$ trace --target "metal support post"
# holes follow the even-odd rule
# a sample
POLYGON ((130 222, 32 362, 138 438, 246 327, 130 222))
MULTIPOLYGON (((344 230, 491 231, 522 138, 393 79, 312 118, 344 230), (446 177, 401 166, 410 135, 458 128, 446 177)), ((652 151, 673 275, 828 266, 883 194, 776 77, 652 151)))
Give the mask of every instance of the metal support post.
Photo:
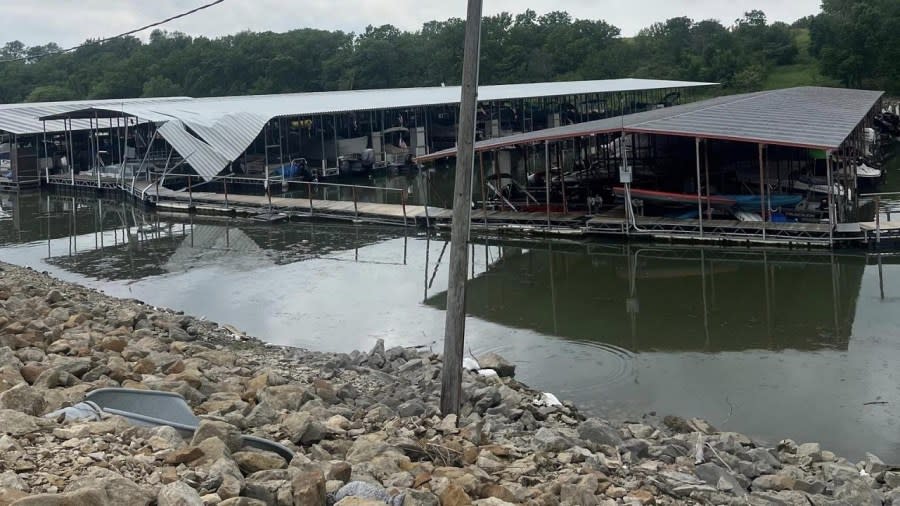
POLYGON ((546 207, 547 223, 548 231, 551 227, 551 211, 550 198, 551 188, 550 175, 551 177, 550 167, 549 140, 544 142, 545 152, 545 169, 544 173, 545 185, 545 197, 546 207))
POLYGON ((763 222, 762 232, 764 241, 766 239, 767 225, 766 209, 765 188, 765 178, 764 171, 765 173, 764 158, 764 144, 758 144, 759 171, 760 177, 759 189, 761 218, 763 222))
POLYGON ((696 139, 695 137, 696 159, 696 168, 697 200, 700 236, 701 240, 704 236, 703 212, 702 199, 701 168, 700 148, 701 140, 698 136, 696 139))
POLYGON ((880 196, 875 196, 875 207, 876 211, 875 215, 876 231, 876 244, 880 244, 881 240, 880 219, 880 196))
POLYGON ((833 235, 835 223, 834 212, 834 189, 835 191, 832 175, 832 162, 831 158, 833 152, 829 150, 830 151, 826 151, 826 160, 827 182, 828 208, 829 230, 829 245, 833 248, 833 235))
POLYGON ((407 189, 403 189, 401 196, 402 200, 402 206, 404 222, 404 226, 407 226, 407 214, 406 210, 407 194, 407 189))

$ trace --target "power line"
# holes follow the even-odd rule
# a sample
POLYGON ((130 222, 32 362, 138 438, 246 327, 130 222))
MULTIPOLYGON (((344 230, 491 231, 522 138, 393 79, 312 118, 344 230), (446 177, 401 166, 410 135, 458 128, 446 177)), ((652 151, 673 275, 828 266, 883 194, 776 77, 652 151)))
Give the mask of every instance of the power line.
POLYGON ((30 60, 47 56, 71 52, 84 47, 101 44, 115 39, 125 37, 148 29, 153 28, 190 15, 202 10, 215 6, 226 0, 215 0, 188 11, 182 13, 117 35, 94 41, 89 41, 77 46, 61 50, 48 52, 36 55, 32 55, 11 59, 0 60, 0 63, 23 61, 30 60))

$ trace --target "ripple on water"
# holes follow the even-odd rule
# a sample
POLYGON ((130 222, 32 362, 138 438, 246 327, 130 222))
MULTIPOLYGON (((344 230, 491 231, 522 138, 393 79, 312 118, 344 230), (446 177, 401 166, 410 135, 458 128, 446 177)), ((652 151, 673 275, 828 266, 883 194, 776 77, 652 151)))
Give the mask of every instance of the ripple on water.
POLYGON ((549 390, 571 397, 585 398, 587 394, 601 387, 606 388, 632 381, 636 373, 636 355, 628 350, 611 344, 592 342, 562 341, 555 341, 533 346, 518 346, 514 344, 484 347, 473 351, 477 355, 490 352, 496 353, 519 365, 517 375, 525 379, 534 388, 549 390))

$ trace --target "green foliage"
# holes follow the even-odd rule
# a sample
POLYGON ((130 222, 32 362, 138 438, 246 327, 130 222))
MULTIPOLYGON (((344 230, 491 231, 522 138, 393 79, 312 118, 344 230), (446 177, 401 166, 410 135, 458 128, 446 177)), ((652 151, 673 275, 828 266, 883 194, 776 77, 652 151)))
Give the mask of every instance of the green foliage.
POLYGON ((166 77, 157 75, 150 78, 144 83, 142 97, 169 97, 182 95, 181 88, 166 77))
POLYGON ((823 72, 848 86, 880 88, 892 93, 900 93, 900 68, 897 64, 900 59, 900 3, 896 0, 823 0, 823 12, 810 21, 811 53, 820 60, 823 72))
MULTIPOLYGON (((727 27, 716 21, 678 17, 651 25, 632 38, 622 38, 619 29, 602 20, 576 19, 562 10, 541 15, 529 9, 519 14, 501 13, 484 18, 480 77, 483 84, 631 77, 711 81, 723 83, 722 92, 750 91, 779 85, 832 84, 835 78, 844 84, 897 86, 900 56, 900 3, 896 0, 824 0, 823 13, 798 20, 793 26, 778 22, 769 23, 764 12, 754 9, 727 27)), ((214 39, 190 36, 176 32, 154 31, 147 42, 131 37, 86 46, 70 53, 45 56, 60 49, 54 44, 30 47, 14 40, 0 47, 0 60, 17 60, 0 63, 0 103, 40 100, 188 95, 194 97, 355 89, 446 85, 458 84, 461 75, 464 21, 457 18, 425 23, 418 31, 405 31, 391 25, 369 26, 360 34, 302 28, 283 33, 245 32, 214 39)))
POLYGON ((24 100, 26 102, 41 102, 64 101, 73 100, 77 99, 73 91, 58 85, 44 85, 34 88, 24 100))

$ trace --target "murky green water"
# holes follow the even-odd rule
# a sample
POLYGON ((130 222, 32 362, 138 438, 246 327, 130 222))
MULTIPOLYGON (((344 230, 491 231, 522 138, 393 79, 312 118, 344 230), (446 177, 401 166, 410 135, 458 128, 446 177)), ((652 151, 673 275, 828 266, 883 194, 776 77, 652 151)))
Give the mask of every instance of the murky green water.
MULTIPOLYGON (((815 252, 677 248, 599 243, 480 241, 471 247, 474 263, 468 295, 467 345, 475 353, 494 349, 517 363, 521 380, 574 401, 600 415, 623 419, 652 411, 702 417, 723 429, 740 431, 772 441, 783 437, 817 442, 854 459, 871 450, 885 459, 900 463, 900 258, 872 256, 815 252)), ((390 345, 430 345, 441 351, 448 255, 445 238, 406 234, 398 229, 319 223, 261 225, 243 221, 148 214, 114 201, 35 194, 0 195, 7 218, 0 218, 0 259, 48 271, 61 278, 231 324, 276 343, 333 351, 368 348, 380 337, 390 345)))

